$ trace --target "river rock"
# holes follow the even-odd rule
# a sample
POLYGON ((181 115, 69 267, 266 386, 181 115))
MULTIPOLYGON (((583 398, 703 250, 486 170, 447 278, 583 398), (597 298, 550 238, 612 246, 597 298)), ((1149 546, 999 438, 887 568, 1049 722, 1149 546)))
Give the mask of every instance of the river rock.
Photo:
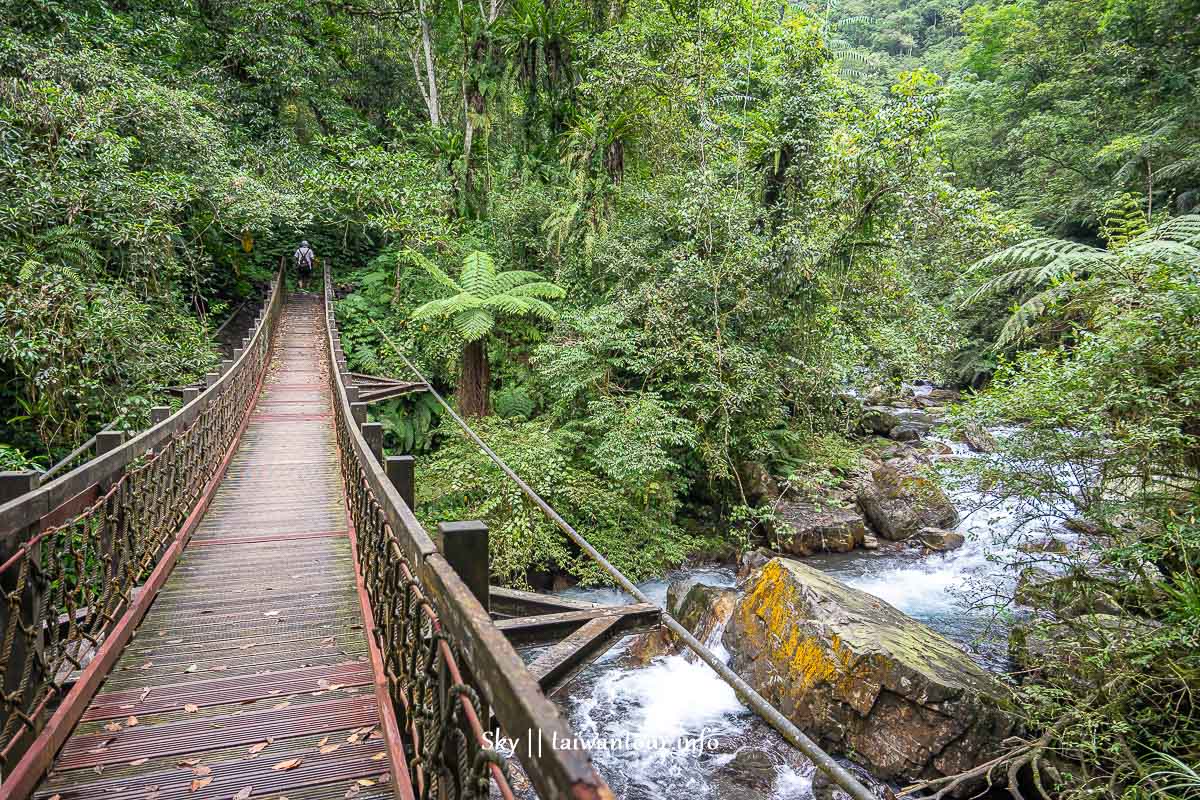
POLYGON ((855 507, 825 507, 815 502, 786 500, 779 503, 775 513, 775 522, 773 526, 773 544, 776 549, 793 555, 808 556, 818 552, 849 552, 862 544, 866 530, 863 514, 855 507))
POLYGON ((858 504, 875 530, 885 538, 895 541, 905 540, 924 527, 949 528, 958 521, 957 511, 938 483, 933 479, 913 471, 901 470, 890 464, 885 464, 871 471, 870 477, 861 483, 857 497, 858 504))
POLYGON ((892 429, 901 424, 902 420, 897 413, 897 409, 887 406, 866 406, 860 418, 861 426, 865 431, 884 436, 888 436, 892 429))
MULTIPOLYGON (((739 559, 739 565, 737 576, 740 580, 750 574, 753 570, 759 568, 776 555, 775 553, 763 547, 759 547, 753 550, 744 552, 739 559)), ((668 592, 668 601, 670 597, 670 586, 668 592)))
POLYGON ((1021 570, 1014 594, 1014 600, 1019 604, 1044 612, 1051 612, 1062 620, 1094 614, 1120 615, 1123 609, 1112 596, 1093 584, 1081 584, 1069 575, 1056 574, 1044 568, 1031 566, 1021 570))
POLYGON ((969 449, 978 453, 992 453, 996 451, 997 444, 993 435, 982 426, 976 423, 969 423, 963 430, 963 438, 969 449))
POLYGON ((924 527, 918 533, 918 537, 925 546, 931 549, 939 551, 946 551, 958 549, 965 544, 965 538, 961 533, 933 527, 924 527))
POLYGON ((1004 688, 953 644, 891 606, 800 562, 775 558, 750 578, 725 630, 723 641, 732 656, 731 666, 778 709, 825 748, 836 753, 853 753, 854 759, 879 779, 909 781, 954 774, 986 759, 1014 726, 1003 706, 1004 688))
POLYGON ((742 748, 734 757, 713 776, 714 795, 725 800, 756 800, 770 796, 776 778, 777 768, 770 756, 761 750, 742 748))
MULTIPOLYGON (((736 602, 737 594, 733 589, 711 586, 701 583, 694 577, 673 581, 668 590, 668 610, 684 627, 701 641, 710 646, 718 642, 736 602), (682 588, 675 591, 675 603, 671 599, 672 590, 677 584, 687 588, 685 593, 682 588)), ((648 663, 655 658, 680 652, 683 648, 682 643, 664 626, 637 636, 630 646, 629 655, 640 664, 648 663)))
POLYGON ((905 442, 918 441, 928 428, 922 426, 910 423, 902 423, 889 430, 889 437, 897 441, 905 442))

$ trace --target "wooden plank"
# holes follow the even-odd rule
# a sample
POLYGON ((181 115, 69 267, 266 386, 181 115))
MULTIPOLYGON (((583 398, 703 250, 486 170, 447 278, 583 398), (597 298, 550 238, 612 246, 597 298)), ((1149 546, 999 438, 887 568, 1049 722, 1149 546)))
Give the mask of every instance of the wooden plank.
POLYGON ((541 654, 529 666, 529 670, 539 682, 547 696, 551 696, 565 686, 578 672, 613 646, 621 637, 622 633, 619 628, 620 617, 610 616, 593 619, 541 654))
POLYGON ((592 620, 609 617, 616 618, 619 632, 633 632, 652 629, 660 623, 661 609, 652 604, 635 604, 631 605, 606 607, 496 620, 495 625, 514 645, 528 645, 556 641, 568 635, 592 620))
POLYGON ((589 610, 602 607, 600 604, 576 600, 569 598, 542 594, 493 585, 490 590, 491 610, 494 614, 500 614, 508 616, 528 616, 536 614, 578 610, 589 610))
MULTIPOLYGON (((161 786, 160 798, 223 799, 252 784, 255 796, 342 797, 353 787, 363 800, 391 795, 409 800, 412 791, 392 778, 408 771, 394 768, 395 738, 380 740, 379 664, 365 641, 366 623, 355 572, 335 439, 328 421, 248 416, 236 450, 226 456, 227 473, 210 494, 211 507, 188 526, 208 546, 183 548, 179 539, 164 562, 180 559, 129 646, 111 636, 96 659, 118 658, 100 693, 79 709, 80 723, 61 721, 72 733, 37 797, 144 797, 147 786, 161 786), (212 783, 189 790, 192 773, 176 762, 185 753, 211 770, 212 783), (291 757, 299 759, 295 768, 275 771, 271 766, 291 757), (247 748, 267 742, 261 756, 247 748)), ((270 407, 280 381, 328 409, 329 383, 311 367, 322 351, 318 300, 303 297, 288 301, 270 371, 256 403, 270 407)), ((0 798, 17 797, 7 777, 0 798)), ((149 606, 151 591, 137 598, 149 606)))

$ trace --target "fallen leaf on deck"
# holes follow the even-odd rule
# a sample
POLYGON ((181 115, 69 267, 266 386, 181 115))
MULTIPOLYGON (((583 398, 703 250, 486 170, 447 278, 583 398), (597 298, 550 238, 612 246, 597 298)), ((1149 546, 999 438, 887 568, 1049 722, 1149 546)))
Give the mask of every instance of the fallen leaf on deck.
POLYGON ((328 754, 334 752, 340 748, 340 744, 332 744, 330 745, 326 745, 319 748, 319 752, 322 754, 328 754))
POLYGON ((302 758, 294 758, 277 763, 271 768, 275 771, 287 771, 298 767, 302 762, 302 758))
POLYGON ((386 757, 386 753, 380 752, 372 756, 371 759, 373 761, 381 761, 386 757))
POLYGON ((130 762, 129 763, 130 766, 136 766, 147 763, 150 759, 147 757, 143 757, 130 762))
POLYGON ((198 668, 197 664, 193 663, 182 672, 187 673, 192 673, 196 672, 198 668))
POLYGON ((104 729, 111 732, 117 732, 122 730, 122 726, 116 722, 111 722, 104 726, 104 729))
POLYGON ((272 707, 272 710, 281 710, 286 708, 290 706, 290 703, 286 701, 279 703, 272 707))
POLYGON ((177 762, 176 761, 176 765, 180 767, 194 767, 200 763, 201 759, 197 758, 192 758, 190 759, 184 759, 177 762))
POLYGON ((357 780, 358 785, 366 787, 374 786, 376 782, 370 779, 363 778, 357 780))
POLYGON ((126 727, 132 727, 138 725, 138 718, 134 716, 130 716, 126 721, 126 727))
POLYGON ((214 780, 211 776, 206 778, 200 778, 192 780, 190 787, 190 791, 194 793, 208 785, 214 780))
POLYGON ((212 769, 206 765, 200 764, 194 767, 192 771, 194 775, 201 777, 211 775, 212 769))
POLYGON ((269 739, 252 745, 248 748, 248 752, 252 754, 256 754, 267 748, 273 741, 269 739))
POLYGON ((274 617, 278 616, 281 612, 281 610, 273 610, 264 613, 263 616, 266 617, 274 617))
POLYGON ((246 800, 251 797, 253 790, 253 786, 246 786, 236 794, 233 796, 232 800, 246 800))
POLYGON ((184 712, 189 713, 195 713, 199 711, 199 708, 196 704, 184 704, 183 708, 184 712))

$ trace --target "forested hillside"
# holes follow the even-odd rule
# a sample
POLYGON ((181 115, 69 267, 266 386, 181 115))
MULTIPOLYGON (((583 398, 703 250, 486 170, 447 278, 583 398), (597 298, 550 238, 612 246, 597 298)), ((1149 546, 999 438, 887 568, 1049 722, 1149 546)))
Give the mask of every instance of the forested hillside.
MULTIPOLYGON (((1194 0, 845 0, 817 3, 645 0, 338 0, 0 0, 0 469, 45 468, 111 421, 136 429, 173 388, 195 382, 219 359, 211 333, 242 300, 256 301, 279 262, 304 237, 333 272, 343 339, 352 370, 411 379, 389 339, 419 366, 500 455, 632 578, 652 577, 691 558, 731 559, 767 541, 778 488, 820 498, 842 491, 876 441, 862 436, 862 404, 917 379, 966 392, 950 423, 958 430, 1021 424, 977 470, 998 497, 1066 500, 1095 545, 1068 566, 1075 592, 1100 592, 1138 620, 1138 637, 1099 649, 1081 626, 1055 634, 1088 669, 1084 678, 1033 680, 1012 689, 1032 746, 1006 761, 1028 771, 1046 751, 1048 795, 1195 797, 1200 746, 1200 530, 1195 523, 1200 422, 1200 5, 1194 0)), ((373 407, 389 452, 417 454, 422 520, 485 519, 491 528, 494 579, 519 585, 598 580, 598 573, 446 418, 431 397, 418 393, 373 407)))

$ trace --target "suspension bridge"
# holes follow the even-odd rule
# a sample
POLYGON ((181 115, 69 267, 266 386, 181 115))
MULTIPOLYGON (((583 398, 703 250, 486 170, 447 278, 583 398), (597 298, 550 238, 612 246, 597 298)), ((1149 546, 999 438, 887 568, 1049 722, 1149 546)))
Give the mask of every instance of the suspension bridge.
MULTIPOLYGON (((350 373, 333 314, 334 290, 327 270, 323 296, 287 293, 281 268, 248 334, 201 386, 183 388, 180 408, 154 408, 149 429, 132 434, 107 429, 97 436, 89 459, 50 481, 35 473, 0 473, 0 798, 195 798, 539 798, 583 800, 613 796, 584 750, 553 746, 575 737, 550 695, 625 634, 665 624, 733 684, 753 707, 859 800, 873 797, 614 569, 616 579, 640 602, 604 607, 489 585, 487 528, 477 521, 442 522, 431 537, 413 515, 413 458, 384 455, 382 427, 368 420, 368 404, 409 391, 435 391, 429 385, 350 373), (503 753, 495 747, 497 731, 515 746, 503 753), (537 657, 523 658, 518 649, 537 644, 537 657)), ((612 567, 514 474, 510 475, 586 553, 612 567)))

